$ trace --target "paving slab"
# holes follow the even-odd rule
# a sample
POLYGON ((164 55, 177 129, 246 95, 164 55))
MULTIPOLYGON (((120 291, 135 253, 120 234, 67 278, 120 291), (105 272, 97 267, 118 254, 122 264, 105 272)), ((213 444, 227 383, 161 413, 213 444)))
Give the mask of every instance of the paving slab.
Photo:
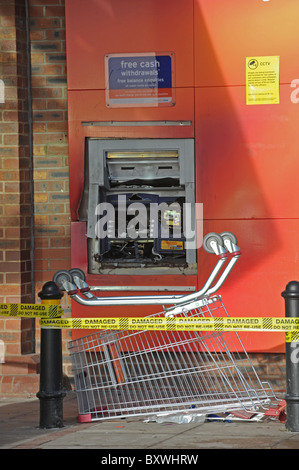
MULTIPOLYGON (((121 455, 137 455, 141 456, 135 463, 145 464, 145 456, 158 455, 163 451, 163 455, 189 455, 198 456, 197 450, 206 449, 299 449, 299 433, 290 432, 286 430, 285 424, 276 419, 254 422, 235 421, 231 422, 217 421, 185 424, 146 422, 145 417, 136 417, 86 423, 78 423, 77 416, 78 412, 76 395, 72 392, 65 397, 63 407, 64 427, 51 429, 39 429, 39 402, 37 398, 21 399, 0 399, 0 449, 97 449, 103 458, 112 458, 121 455), (138 449, 141 453, 137 454, 138 449)), ((130 466, 129 459, 125 465, 130 466)))

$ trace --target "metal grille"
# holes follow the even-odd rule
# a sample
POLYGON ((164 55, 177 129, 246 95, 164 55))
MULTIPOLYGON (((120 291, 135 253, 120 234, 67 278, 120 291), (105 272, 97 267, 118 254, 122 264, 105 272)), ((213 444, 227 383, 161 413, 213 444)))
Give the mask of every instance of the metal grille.
MULTIPOLYGON (((123 417, 157 414, 161 412, 202 412, 206 413, 238 409, 256 409, 267 407, 274 395, 269 384, 261 382, 241 342, 239 335, 234 332, 166 331, 118 331, 104 330, 69 343, 80 415, 91 414, 91 420, 100 420, 123 417)), ((198 302, 199 308, 188 310, 187 304, 179 316, 190 317, 222 317, 228 315, 220 296, 205 297, 198 302)), ((165 316, 165 312, 150 317, 165 316)))

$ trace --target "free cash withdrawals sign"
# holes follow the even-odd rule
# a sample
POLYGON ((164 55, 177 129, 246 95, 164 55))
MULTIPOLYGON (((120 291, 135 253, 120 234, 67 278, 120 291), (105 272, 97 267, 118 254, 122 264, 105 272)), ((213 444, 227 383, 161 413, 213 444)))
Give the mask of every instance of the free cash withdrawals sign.
POLYGON ((106 106, 111 107, 166 106, 172 106, 175 104, 174 63, 174 53, 145 53, 135 54, 108 54, 105 56, 106 94, 106 106))
POLYGON ((279 56, 255 56, 255 57, 246 57, 246 105, 269 104, 279 104, 279 56))

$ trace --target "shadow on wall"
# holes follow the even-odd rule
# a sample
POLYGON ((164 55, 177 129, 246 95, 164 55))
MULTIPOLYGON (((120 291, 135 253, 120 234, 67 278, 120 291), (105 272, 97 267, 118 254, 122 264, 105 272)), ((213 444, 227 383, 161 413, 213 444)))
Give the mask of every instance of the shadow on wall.
MULTIPOLYGON (((277 173, 280 159, 274 159, 281 151, 283 132, 273 135, 273 126, 279 119, 280 114, 284 112, 278 105, 246 105, 245 66, 246 55, 250 53, 250 37, 245 41, 240 30, 242 38, 238 47, 238 36, 234 36, 236 50, 227 48, 227 66, 242 71, 243 81, 225 68, 226 61, 220 52, 226 49, 221 42, 229 30, 232 36, 236 33, 238 22, 243 23, 237 14, 245 16, 246 9, 239 9, 233 18, 228 17, 221 24, 222 32, 215 27, 220 24, 210 16, 211 11, 206 10, 208 2, 197 0, 195 6, 195 103, 197 159, 197 201, 203 202, 204 220, 204 234, 211 232, 233 231, 244 254, 236 268, 238 275, 253 270, 281 246, 282 241, 275 222, 279 211, 275 209, 275 201, 269 201, 269 190, 274 183, 272 172, 277 173)), ((206 263, 213 262, 200 253, 200 264, 206 273, 206 263)), ((215 4, 214 15, 221 15, 215 4)), ((257 34, 253 23, 251 34, 257 34)), ((275 199, 279 198, 277 191, 272 195, 275 199)))

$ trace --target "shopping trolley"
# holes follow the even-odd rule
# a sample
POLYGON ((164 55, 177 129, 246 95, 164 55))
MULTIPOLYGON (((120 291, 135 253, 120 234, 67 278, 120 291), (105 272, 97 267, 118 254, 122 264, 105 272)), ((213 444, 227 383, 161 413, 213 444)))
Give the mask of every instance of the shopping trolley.
MULTIPOLYGON (((79 413, 79 421, 89 421, 173 413, 216 413, 242 409, 247 411, 267 409, 272 399, 277 400, 269 383, 261 381, 243 345, 237 332, 205 331, 162 331, 145 329, 144 331, 112 330, 103 330, 70 342, 69 349, 72 362, 79 413)), ((84 274, 79 268, 68 271, 58 271, 53 278, 73 299, 83 305, 95 306, 110 305, 163 305, 163 311, 146 317, 154 321, 162 317, 220 317, 229 316, 220 295, 215 294, 229 274, 241 254, 235 236, 228 231, 221 234, 210 233, 204 238, 203 247, 209 253, 214 253, 217 257, 217 262, 201 291, 186 295, 169 295, 114 297, 97 297, 86 283, 84 274)))

